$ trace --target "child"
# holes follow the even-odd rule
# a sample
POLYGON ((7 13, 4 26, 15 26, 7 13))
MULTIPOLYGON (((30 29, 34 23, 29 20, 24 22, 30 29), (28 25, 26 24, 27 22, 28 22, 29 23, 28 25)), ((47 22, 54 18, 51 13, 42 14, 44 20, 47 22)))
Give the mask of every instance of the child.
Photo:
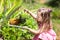
POLYGON ((23 27, 23 29, 27 29, 28 30, 32 33, 35 34, 34 38, 31 40, 56 40, 56 34, 53 30, 52 27, 52 23, 50 19, 50 14, 52 10, 48 8, 40 8, 39 10, 38 8, 37 14, 38 15, 36 15, 32 13, 26 9, 24 11, 30 14, 37 22, 38 26, 38 30, 34 30, 30 28, 29 28, 26 26, 23 27))

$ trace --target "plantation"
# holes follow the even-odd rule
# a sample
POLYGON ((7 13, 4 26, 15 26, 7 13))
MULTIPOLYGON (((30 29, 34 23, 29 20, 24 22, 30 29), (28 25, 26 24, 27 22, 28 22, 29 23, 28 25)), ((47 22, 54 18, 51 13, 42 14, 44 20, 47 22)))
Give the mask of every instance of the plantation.
MULTIPOLYGON (((24 12, 24 9, 27 9, 30 10, 31 12, 36 14, 37 13, 37 9, 41 8, 41 7, 49 7, 53 9, 53 12, 51 14, 52 17, 51 17, 51 19, 53 23, 53 29, 54 29, 57 35, 57 40, 60 40, 60 29, 59 28, 60 28, 60 8, 59 9, 60 5, 59 5, 60 3, 59 3, 60 1, 58 2, 58 6, 51 6, 51 5, 49 5, 46 3, 46 4, 42 4, 39 2, 39 0, 0 0, 0 38, 5 40, 32 40, 32 39, 34 35, 27 30, 21 29, 21 27, 23 27, 23 26, 28 26, 29 28, 32 28, 32 29, 37 29, 37 22, 28 14, 26 12, 24 12), (18 19, 18 22, 17 22, 17 19, 18 19), (18 23, 18 22, 20 22, 18 23), (15 23, 17 23, 15 24, 15 23), (10 25, 10 24, 12 24, 10 25), (12 25, 12 26, 11 26, 12 25)), ((49 2, 50 3, 50 2, 49 2)))

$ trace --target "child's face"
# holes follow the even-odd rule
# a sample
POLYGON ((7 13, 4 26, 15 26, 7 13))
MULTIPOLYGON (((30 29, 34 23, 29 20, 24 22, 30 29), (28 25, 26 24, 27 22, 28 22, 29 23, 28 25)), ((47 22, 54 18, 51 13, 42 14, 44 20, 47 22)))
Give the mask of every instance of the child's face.
POLYGON ((42 22, 42 16, 41 12, 38 12, 37 15, 37 20, 40 22, 42 22))

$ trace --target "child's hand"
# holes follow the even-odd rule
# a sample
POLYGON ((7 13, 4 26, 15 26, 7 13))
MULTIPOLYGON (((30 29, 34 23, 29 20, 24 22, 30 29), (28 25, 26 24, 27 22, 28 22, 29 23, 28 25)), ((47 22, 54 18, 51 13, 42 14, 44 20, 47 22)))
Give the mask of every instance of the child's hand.
POLYGON ((26 10, 28 9, 24 9, 24 12, 28 11, 26 10))
POLYGON ((28 9, 24 9, 24 13, 25 12, 30 14, 31 13, 28 9))

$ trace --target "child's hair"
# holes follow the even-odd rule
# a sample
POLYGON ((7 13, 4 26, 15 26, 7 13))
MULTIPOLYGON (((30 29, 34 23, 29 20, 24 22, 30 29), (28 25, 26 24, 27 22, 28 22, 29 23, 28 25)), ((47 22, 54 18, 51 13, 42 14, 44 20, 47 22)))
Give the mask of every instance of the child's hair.
MULTIPOLYGON (((41 8, 39 10, 38 8, 37 16, 40 18, 40 22, 43 24, 45 24, 45 26, 50 28, 51 24, 50 26, 50 12, 51 14, 52 10, 48 8, 41 8)), ((38 18, 38 20, 39 20, 39 19, 38 18)))

